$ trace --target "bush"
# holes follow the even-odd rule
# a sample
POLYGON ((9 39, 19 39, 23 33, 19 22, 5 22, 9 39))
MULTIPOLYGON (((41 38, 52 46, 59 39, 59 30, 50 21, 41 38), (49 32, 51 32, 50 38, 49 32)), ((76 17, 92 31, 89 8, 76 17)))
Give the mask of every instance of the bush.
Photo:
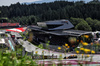
POLYGON ((30 57, 25 55, 24 57, 20 56, 20 59, 16 54, 16 52, 1 52, 0 50, 0 66, 38 66, 35 61, 33 61, 30 57))

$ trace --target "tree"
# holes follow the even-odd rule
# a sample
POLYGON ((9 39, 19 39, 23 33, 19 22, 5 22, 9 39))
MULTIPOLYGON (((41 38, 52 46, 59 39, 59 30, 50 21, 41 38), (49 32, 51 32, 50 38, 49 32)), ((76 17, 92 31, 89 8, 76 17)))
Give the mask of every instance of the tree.
POLYGON ((95 30, 96 30, 100 31, 100 21, 98 22, 93 26, 95 26, 95 30))
POLYGON ((1 16, 1 10, 0 12, 0 18, 1 16))
POLYGON ((91 28, 86 21, 83 21, 81 22, 75 26, 75 29, 80 30, 91 31, 92 29, 91 28))
POLYGON ((89 17, 85 19, 87 20, 85 21, 89 24, 87 25, 91 25, 90 26, 94 32, 95 29, 94 26, 95 23, 93 19, 89 17))
POLYGON ((33 15, 32 15, 28 17, 27 20, 28 25, 31 25, 36 23, 37 21, 36 17, 33 15))
POLYGON ((86 22, 91 26, 95 25, 94 24, 94 22, 92 18, 88 17, 87 19, 86 17, 86 22))
POLYGON ((75 26, 81 22, 85 20, 81 18, 75 18, 71 17, 70 20, 74 26, 75 26))

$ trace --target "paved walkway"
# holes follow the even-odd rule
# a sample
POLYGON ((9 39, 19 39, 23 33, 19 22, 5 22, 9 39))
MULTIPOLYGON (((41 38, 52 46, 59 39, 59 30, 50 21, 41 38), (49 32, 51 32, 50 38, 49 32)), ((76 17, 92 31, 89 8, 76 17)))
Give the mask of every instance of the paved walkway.
POLYGON ((51 60, 47 61, 37 61, 38 64, 42 64, 40 65, 43 66, 43 64, 46 66, 50 65, 51 66, 59 66, 57 65, 62 66, 62 65, 64 66, 68 66, 66 65, 71 66, 69 65, 74 66, 80 66, 79 63, 83 64, 81 65, 84 66, 100 66, 100 62, 90 62, 84 61, 72 60, 51 60), (61 65, 59 64, 63 64, 61 65))

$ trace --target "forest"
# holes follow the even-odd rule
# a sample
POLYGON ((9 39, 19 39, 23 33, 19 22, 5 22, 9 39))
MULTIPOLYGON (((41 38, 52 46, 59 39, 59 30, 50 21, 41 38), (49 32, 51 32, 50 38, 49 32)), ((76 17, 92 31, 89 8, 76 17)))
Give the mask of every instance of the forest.
POLYGON ((98 0, 94 0, 87 3, 86 3, 83 1, 72 2, 64 1, 65 0, 61 1, 59 1, 55 0, 57 1, 46 3, 42 3, 38 4, 34 3, 28 5, 24 3, 24 4, 19 3, 19 2, 15 4, 11 4, 10 6, 0 6, 0 18, 7 18, 8 20, 8 22, 18 22, 22 25, 32 25, 37 23, 35 22, 41 21, 39 22, 43 21, 54 20, 66 19, 70 21, 74 24, 75 28, 75 29, 82 30, 87 30, 91 31, 91 30, 93 31, 100 30, 99 27, 100 29, 99 25, 100 27, 100 2, 98 0))

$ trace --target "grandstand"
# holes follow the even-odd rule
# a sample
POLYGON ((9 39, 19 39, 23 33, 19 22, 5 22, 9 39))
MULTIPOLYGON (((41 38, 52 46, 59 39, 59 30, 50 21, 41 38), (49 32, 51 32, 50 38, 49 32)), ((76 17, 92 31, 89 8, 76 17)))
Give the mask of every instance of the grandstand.
POLYGON ((0 20, 0 28, 4 28, 15 27, 19 27, 19 23, 11 23, 7 21, 9 20, 2 18, 0 20))

